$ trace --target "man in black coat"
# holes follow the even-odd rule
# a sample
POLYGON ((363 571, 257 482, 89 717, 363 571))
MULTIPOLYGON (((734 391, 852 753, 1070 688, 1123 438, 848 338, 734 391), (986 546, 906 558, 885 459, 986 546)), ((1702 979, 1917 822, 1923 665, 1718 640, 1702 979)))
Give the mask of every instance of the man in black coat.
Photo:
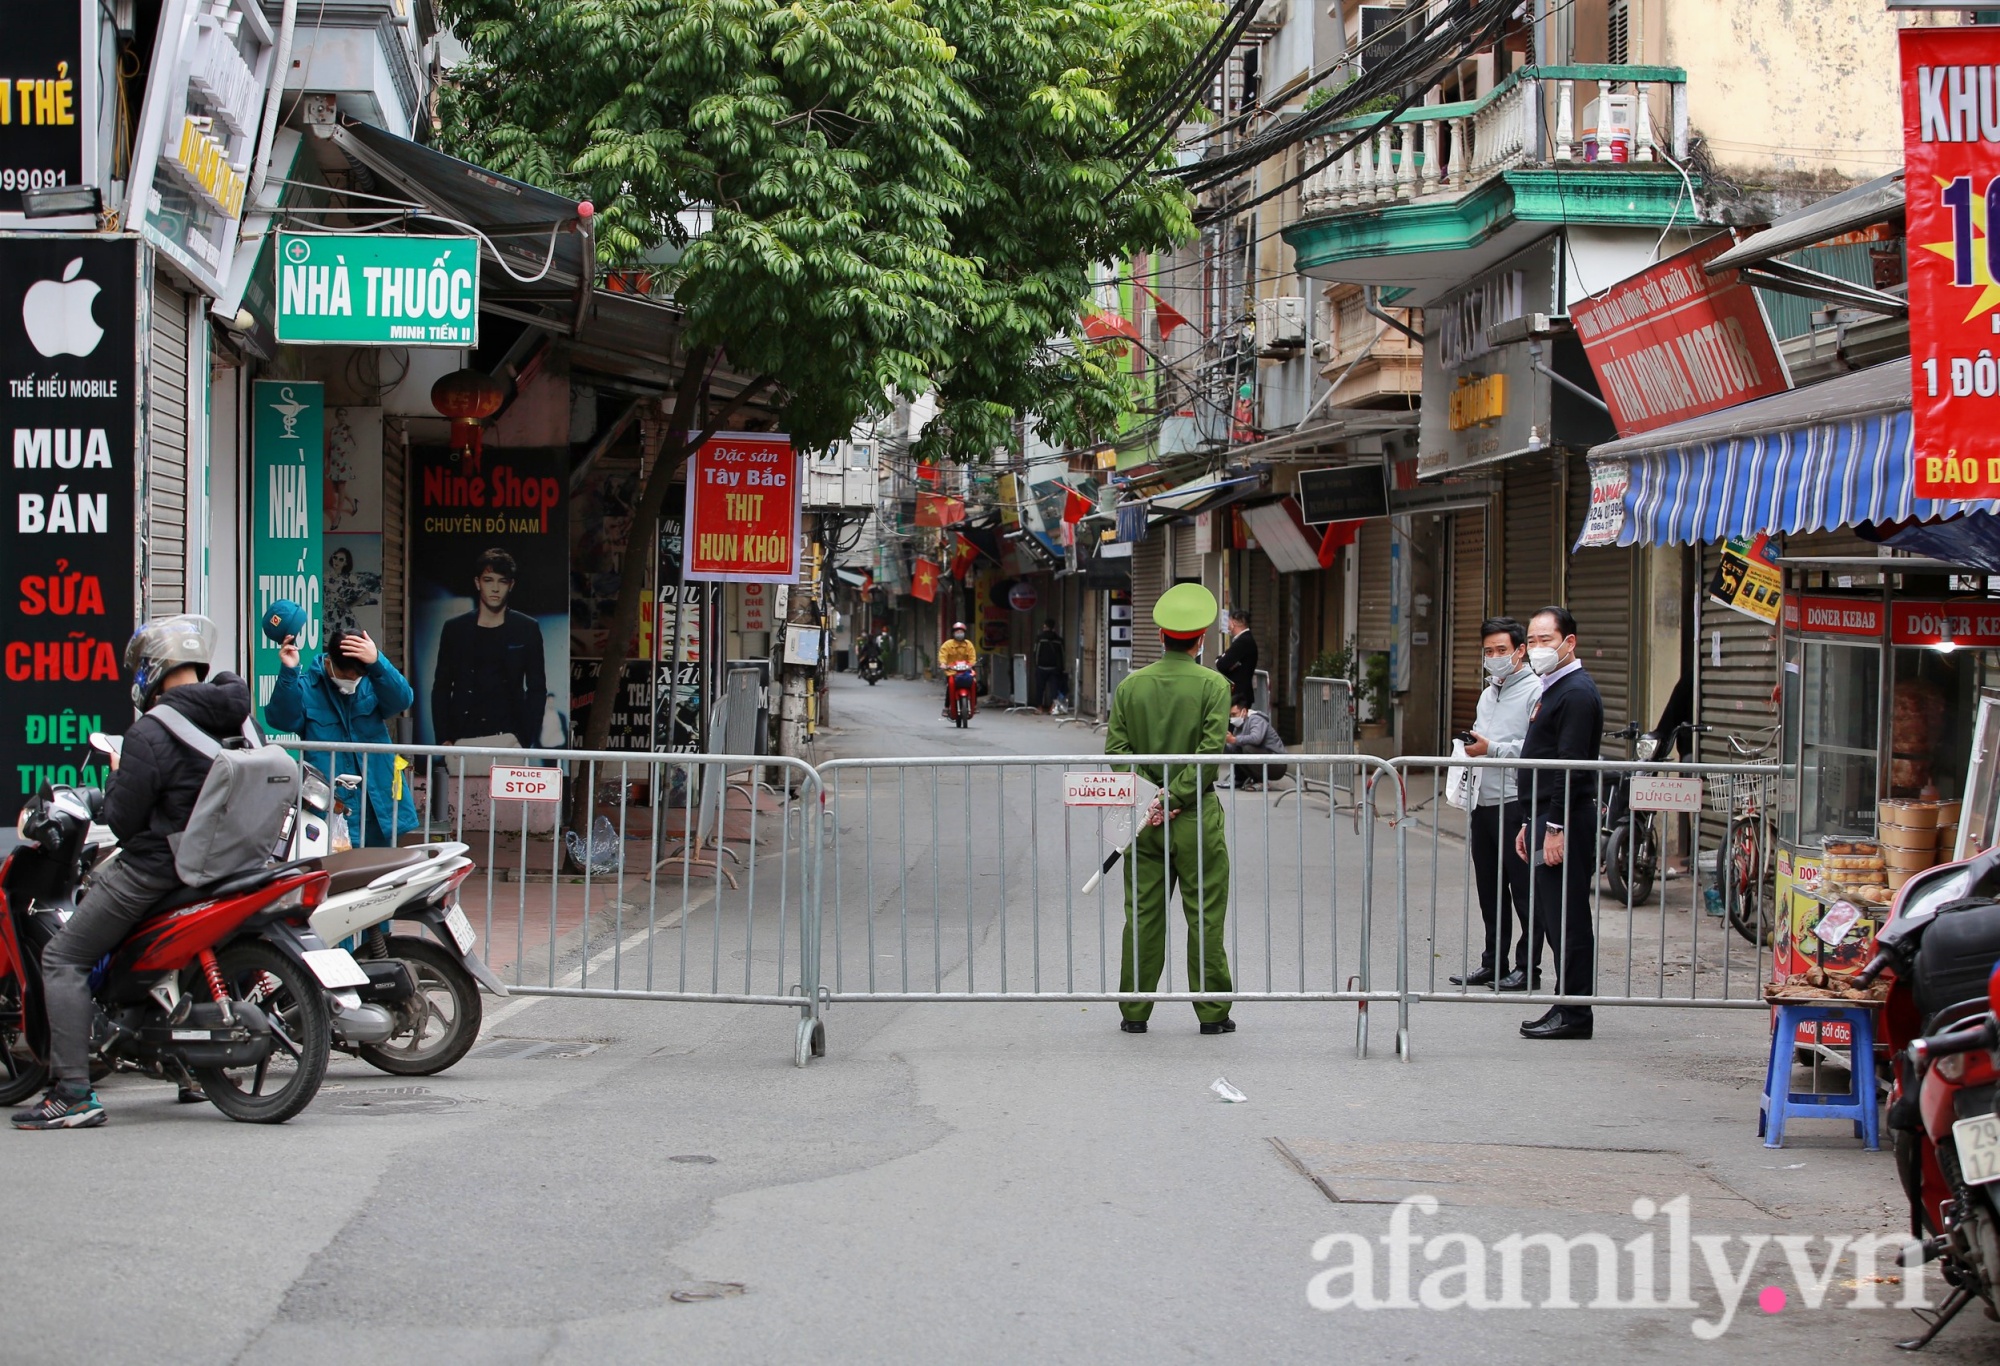
MULTIPOLYGON (((88 1048, 93 1009, 88 977, 96 962, 118 945, 151 908, 181 887, 169 839, 185 829, 212 762, 175 738, 160 721, 146 714, 129 727, 106 789, 102 820, 120 840, 116 859, 98 869, 76 912, 43 951, 43 974, 52 1086, 40 1105, 12 1116, 17 1129, 92 1128, 106 1119, 91 1087, 88 1048)), ((143 710, 171 707, 218 741, 240 736, 250 715, 250 694, 245 680, 230 672, 207 675, 217 633, 207 618, 187 616, 147 624, 127 647, 126 662, 135 672, 132 699, 143 710)), ((199 1092, 183 1092, 186 1099, 201 1099, 199 1092)))
POLYGON ((1034 673, 1033 701, 1039 710, 1048 713, 1062 691, 1065 657, 1065 646, 1054 622, 1046 620, 1034 645, 1034 673))
POLYGON ((1250 632, 1251 615, 1246 609, 1234 608, 1229 613, 1228 629, 1231 639, 1214 667, 1230 681, 1233 701, 1247 708, 1254 706, 1254 680, 1258 659, 1257 645, 1250 632))
MULTIPOLYGON (((1520 769, 1517 789, 1530 810, 1529 822, 1516 836, 1517 852, 1530 863, 1534 873, 1529 911, 1533 941, 1529 975, 1538 980, 1544 945, 1553 952, 1559 975, 1559 994, 1588 996, 1594 992, 1594 921, 1591 898, 1597 846, 1599 773, 1589 769, 1520 769)), ((1596 761, 1600 754, 1604 709, 1598 689, 1577 658, 1576 622, 1567 608, 1550 605, 1531 617, 1526 638, 1530 666, 1542 677, 1543 693, 1532 711, 1520 754, 1523 759, 1596 761)), ((1539 1019, 1522 1023, 1523 1036, 1542 1039, 1590 1038, 1595 1027, 1590 1006, 1556 1005, 1539 1019)))

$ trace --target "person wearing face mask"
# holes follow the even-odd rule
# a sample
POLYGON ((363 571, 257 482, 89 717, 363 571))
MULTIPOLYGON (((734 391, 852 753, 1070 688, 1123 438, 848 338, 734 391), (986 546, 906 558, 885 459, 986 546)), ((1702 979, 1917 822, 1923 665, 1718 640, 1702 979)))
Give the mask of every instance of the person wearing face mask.
MULTIPOLYGON (((1598 773, 1588 769, 1520 769, 1518 785, 1528 796, 1528 823, 1515 837, 1516 851, 1533 869, 1529 914, 1531 937, 1530 972, 1538 977, 1544 946, 1552 952, 1559 974, 1559 995, 1588 996, 1594 991, 1592 883, 1598 837, 1598 773)), ((1520 758, 1594 763, 1600 756, 1604 709, 1599 690, 1578 659, 1576 621, 1566 607, 1549 606, 1532 615, 1527 631, 1528 663, 1542 679, 1542 694, 1532 709, 1520 758)), ((1538 1039, 1589 1039, 1595 1026, 1589 1005, 1556 1005, 1537 1020, 1522 1023, 1522 1035, 1538 1039)))
MULTIPOLYGON (((1527 989, 1529 867, 1513 846, 1526 818, 1517 788, 1516 769, 1489 767, 1478 769, 1477 801, 1469 817, 1469 836, 1485 938, 1480 966, 1475 972, 1450 978, 1454 985, 1491 986, 1506 992, 1527 989), (1517 920, 1521 936, 1508 951, 1517 920)), ((1519 758, 1531 710, 1541 693, 1540 678, 1526 665, 1526 627, 1511 617, 1497 617, 1481 623, 1484 682, 1465 752, 1470 757, 1519 758)))
MULTIPOLYGON (((296 637, 287 637, 280 649, 281 668, 263 712, 266 724, 275 731, 295 731, 304 742, 390 744, 388 720, 411 706, 415 694, 408 682, 364 631, 336 630, 329 634, 325 651, 303 667, 296 637)), ((390 846, 418 826, 411 783, 390 755, 309 751, 305 758, 330 779, 345 775, 362 775, 367 819, 362 819, 360 795, 345 796, 356 844, 390 846)))
POLYGON ((952 671, 961 665, 977 667, 977 649, 970 640, 965 622, 955 622, 952 627, 950 637, 941 643, 937 652, 937 664, 947 683, 944 707, 941 714, 950 720, 950 684, 952 671))

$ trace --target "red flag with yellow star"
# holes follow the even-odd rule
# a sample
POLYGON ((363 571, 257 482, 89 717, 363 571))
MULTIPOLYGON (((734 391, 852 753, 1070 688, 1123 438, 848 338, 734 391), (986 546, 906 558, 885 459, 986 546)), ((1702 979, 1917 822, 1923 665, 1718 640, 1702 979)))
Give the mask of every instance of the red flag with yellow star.
POLYGON ((915 561, 913 568, 911 595, 921 601, 928 603, 935 601, 937 582, 940 570, 939 564, 931 560, 921 558, 915 561))
POLYGON ((949 565, 949 574, 953 579, 963 580, 976 560, 977 549, 966 537, 958 534, 953 556, 949 565))

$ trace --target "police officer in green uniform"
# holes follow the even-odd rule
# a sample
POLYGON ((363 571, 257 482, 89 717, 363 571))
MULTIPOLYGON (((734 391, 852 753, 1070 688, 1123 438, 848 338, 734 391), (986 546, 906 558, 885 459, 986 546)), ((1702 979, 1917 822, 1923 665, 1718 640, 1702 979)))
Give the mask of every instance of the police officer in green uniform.
MULTIPOLYGON (((1187 979, 1191 990, 1225 993, 1233 990, 1223 937, 1230 876, 1222 807, 1212 789, 1220 769, 1216 766, 1130 766, 1162 789, 1126 860, 1126 925, 1122 941, 1121 992, 1156 990, 1167 949, 1167 902, 1177 885, 1189 926, 1187 979)), ((1152 616, 1163 637, 1164 658, 1127 676, 1114 693, 1106 740, 1106 754, 1223 754, 1231 699, 1229 680, 1198 663, 1195 653, 1219 614, 1213 593, 1192 582, 1171 587, 1155 604, 1152 616)), ((1229 1001, 1195 1003, 1202 1034, 1233 1033, 1229 1001)), ((1151 1002, 1122 1002, 1123 1030, 1145 1033, 1151 1002)))

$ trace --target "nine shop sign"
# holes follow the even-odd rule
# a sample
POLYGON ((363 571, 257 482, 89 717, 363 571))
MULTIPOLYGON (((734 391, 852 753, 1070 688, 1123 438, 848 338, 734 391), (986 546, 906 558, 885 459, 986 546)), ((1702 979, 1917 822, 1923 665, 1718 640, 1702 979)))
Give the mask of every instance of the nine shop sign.
POLYGON ((468 347, 478 345, 480 250, 472 237, 280 233, 278 237, 275 322, 278 341, 288 344, 321 344, 468 347))

